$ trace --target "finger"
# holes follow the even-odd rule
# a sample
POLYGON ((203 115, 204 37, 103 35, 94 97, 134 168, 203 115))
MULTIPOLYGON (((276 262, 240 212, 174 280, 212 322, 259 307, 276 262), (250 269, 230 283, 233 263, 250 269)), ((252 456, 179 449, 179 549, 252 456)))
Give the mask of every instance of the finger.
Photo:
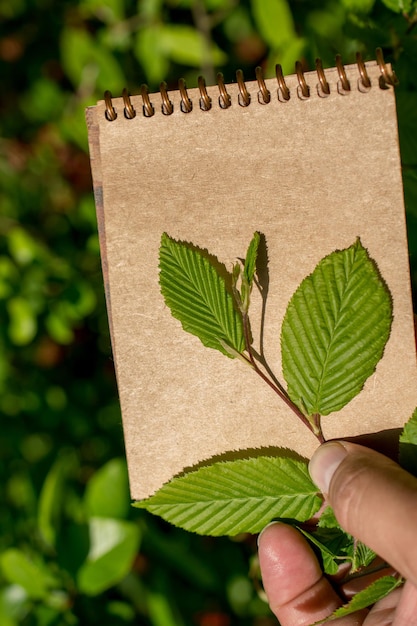
MULTIPOLYGON (((259 558, 264 588, 267 595, 270 608, 283 626, 307 626, 329 615, 343 603, 323 574, 315 555, 306 541, 297 530, 284 524, 277 523, 266 527, 259 537, 259 558)), ((366 612, 361 614, 346 621, 339 620, 337 624, 353 626, 362 624, 366 612)))
POLYGON ((366 434, 344 439, 346 441, 364 446, 372 449, 390 458, 395 461, 398 459, 399 453, 399 439, 402 429, 389 429, 376 433, 366 434))
POLYGON ((417 588, 408 580, 401 591, 402 592, 400 598, 397 608, 395 612, 395 617, 393 621, 393 626, 417 626, 417 588))
POLYGON ((372 450, 348 442, 330 442, 320 447, 313 456, 310 465, 310 472, 313 479, 327 497, 338 521, 345 530, 363 542, 384 558, 406 578, 411 580, 417 587, 417 543, 416 539, 417 517, 417 479, 386 457, 372 450))

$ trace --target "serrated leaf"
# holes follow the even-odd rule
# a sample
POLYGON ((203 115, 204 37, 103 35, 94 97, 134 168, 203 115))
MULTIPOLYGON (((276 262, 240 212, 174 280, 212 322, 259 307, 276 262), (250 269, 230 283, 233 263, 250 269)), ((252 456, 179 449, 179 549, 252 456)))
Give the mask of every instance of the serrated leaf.
POLYGON ((417 407, 411 417, 405 425, 399 440, 400 443, 399 448, 399 462, 401 466, 414 475, 417 476, 417 407))
POLYGON ((283 373, 288 385, 288 392, 292 401, 303 411, 310 415, 318 414, 325 415, 340 409, 359 393, 368 377, 372 374, 381 357, 390 332, 392 317, 392 306, 390 294, 377 269, 358 239, 354 244, 345 250, 333 252, 320 261, 311 275, 305 278, 290 300, 282 325, 281 340, 283 373))
POLYGON ((254 533, 260 532, 264 526, 274 518, 290 518, 302 521, 309 519, 319 509, 321 501, 317 494, 317 488, 312 482, 309 476, 306 463, 294 459, 278 457, 257 457, 249 459, 215 463, 174 479, 165 485, 154 495, 144 501, 136 502, 134 506, 145 509, 186 530, 206 535, 235 535, 243 532, 254 533))
POLYGON ((376 553, 362 542, 358 541, 357 540, 353 554, 352 569, 351 571, 354 572, 371 564, 376 557, 376 553))
POLYGON ((361 568, 366 567, 373 561, 376 555, 370 548, 361 542, 353 539, 353 537, 340 528, 333 511, 331 507, 327 506, 321 515, 317 525, 319 529, 315 534, 325 546, 333 552, 333 555, 343 555, 345 560, 348 560, 352 562, 351 572, 354 572, 361 568))
POLYGON ((339 524, 336 519, 333 509, 328 505, 321 514, 317 525, 321 528, 339 528, 339 524))
POLYGON ((385 597, 392 591, 398 587, 403 583, 402 579, 399 579, 392 576, 384 576, 373 583, 363 590, 357 593, 350 601, 350 602, 337 609, 328 617, 313 624, 314 626, 332 621, 349 615, 372 605, 385 597))
POLYGON ((240 313, 235 309, 232 295, 228 291, 224 280, 202 251, 184 242, 176 241, 164 233, 161 240, 160 255, 160 283, 162 295, 173 316, 181 322, 183 329, 199 338, 205 346, 217 349, 233 359, 233 354, 227 351, 221 342, 225 342, 240 354, 244 348, 243 324, 240 313))
POLYGON ((346 561, 346 552, 349 548, 353 540, 350 536, 340 529, 324 530, 319 530, 314 533, 310 533, 303 529, 299 528, 297 529, 317 548, 320 553, 324 572, 329 575, 335 575, 337 572, 342 561, 346 561))
POLYGON ((243 273, 247 281, 249 286, 251 285, 255 274, 257 257, 260 240, 260 234, 256 231, 249 245, 246 256, 245 260, 243 273))

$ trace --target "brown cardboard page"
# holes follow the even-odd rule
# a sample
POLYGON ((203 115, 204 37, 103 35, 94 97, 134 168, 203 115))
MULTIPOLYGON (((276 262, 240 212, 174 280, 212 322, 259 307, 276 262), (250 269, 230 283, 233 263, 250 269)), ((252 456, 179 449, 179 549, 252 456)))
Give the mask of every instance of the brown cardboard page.
MULTIPOLYGON (((131 98, 138 115, 130 121, 123 116, 123 99, 112 101, 119 115, 113 123, 106 120, 104 102, 88 110, 92 162, 113 346, 122 411, 132 497, 141 500, 184 469, 226 452, 275 447, 288 448, 309 458, 318 442, 266 385, 246 366, 202 345, 198 338, 184 332, 165 305, 158 284, 158 252, 162 232, 209 250, 230 268, 237 257, 243 257, 255 229, 262 232, 267 242, 269 281, 263 340, 266 361, 282 382, 280 362, 280 329, 286 306, 296 287, 324 255, 352 244, 358 236, 378 265, 394 299, 394 323, 383 359, 359 396, 338 413, 322 419, 326 438, 358 435, 402 426, 417 404, 416 371, 407 249, 394 94, 392 88, 384 90, 377 85, 380 72, 375 62, 366 66, 373 85, 366 93, 358 89, 357 65, 345 66, 352 88, 346 95, 339 92, 337 69, 325 70, 331 90, 329 97, 318 94, 316 72, 305 74, 312 94, 304 100, 297 95, 297 76, 286 77, 291 96, 288 102, 278 100, 276 79, 265 81, 272 96, 269 105, 258 102, 258 83, 247 82, 252 104, 245 108, 238 104, 238 85, 227 85, 233 103, 228 109, 218 107, 218 86, 207 88, 214 105, 209 112, 198 107, 199 90, 188 90, 194 109, 188 115, 180 110, 180 92, 169 92, 175 108, 171 116, 161 114, 159 93, 151 96, 156 115, 144 117, 140 95, 131 98)), ((261 296, 253 291, 252 327, 259 350, 261 296)))

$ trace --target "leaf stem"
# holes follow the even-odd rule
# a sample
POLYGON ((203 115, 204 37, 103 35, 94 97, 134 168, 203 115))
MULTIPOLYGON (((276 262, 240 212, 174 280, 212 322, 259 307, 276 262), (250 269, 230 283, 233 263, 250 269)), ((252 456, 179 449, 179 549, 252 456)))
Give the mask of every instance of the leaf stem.
POLYGON ((320 443, 324 443, 325 439, 322 432, 320 422, 320 414, 314 414, 312 423, 292 401, 287 394, 270 380, 259 367, 254 357, 251 347, 251 338, 248 313, 242 312, 242 316, 244 335, 245 345, 248 355, 246 359, 252 366, 254 370, 288 406, 309 430, 316 436, 320 443))
POLYGON ((344 585, 350 581, 359 579, 364 577, 369 576, 382 571, 386 569, 393 569, 386 561, 382 563, 373 567, 364 568, 360 570, 353 573, 349 574, 342 579, 337 581, 337 584, 340 586, 344 585))

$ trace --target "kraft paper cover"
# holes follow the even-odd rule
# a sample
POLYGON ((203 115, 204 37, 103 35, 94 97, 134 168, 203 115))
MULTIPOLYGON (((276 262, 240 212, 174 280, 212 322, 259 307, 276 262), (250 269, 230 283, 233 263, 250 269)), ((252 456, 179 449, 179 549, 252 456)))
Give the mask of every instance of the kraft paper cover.
MULTIPOLYGON (((286 448, 308 458, 317 446, 317 440, 260 378, 240 361, 203 346, 198 338, 185 332, 164 303, 158 283, 158 254, 162 232, 208 250, 229 268, 237 257, 243 257, 255 229, 264 234, 268 249, 268 289, 263 342, 265 358, 281 382, 280 329, 286 306, 296 287, 324 255, 352 244, 358 236, 377 264, 392 294, 394 309, 393 329, 383 357, 361 393, 343 409, 322 419, 325 438, 352 436, 401 427, 417 405, 416 367, 407 246, 394 91, 379 87, 380 70, 375 62, 365 64, 373 85, 367 92, 358 88, 358 66, 345 66, 352 90, 341 94, 337 69, 324 70, 331 90, 327 98, 318 92, 316 72, 304 74, 312 95, 304 100, 297 93, 297 76, 285 77, 292 97, 286 102, 278 100, 276 79, 265 81, 272 97, 269 105, 258 102, 258 82, 246 82, 252 101, 246 108, 239 105, 237 84, 226 86, 233 104, 225 110, 218 105, 219 87, 207 87, 214 106, 208 112, 199 108, 199 89, 188 90, 194 109, 188 114, 181 112, 180 92, 168 92, 174 106, 173 115, 162 115, 160 93, 149 96, 156 109, 153 117, 143 116, 141 95, 131 97, 137 114, 133 120, 124 118, 122 98, 112 100, 119 117, 111 123, 106 119, 104 101, 87 110, 87 114, 105 286, 122 415, 132 498, 143 499, 183 470, 219 455, 286 448)), ((259 347, 261 296, 254 288, 251 318, 255 347, 259 347)))

